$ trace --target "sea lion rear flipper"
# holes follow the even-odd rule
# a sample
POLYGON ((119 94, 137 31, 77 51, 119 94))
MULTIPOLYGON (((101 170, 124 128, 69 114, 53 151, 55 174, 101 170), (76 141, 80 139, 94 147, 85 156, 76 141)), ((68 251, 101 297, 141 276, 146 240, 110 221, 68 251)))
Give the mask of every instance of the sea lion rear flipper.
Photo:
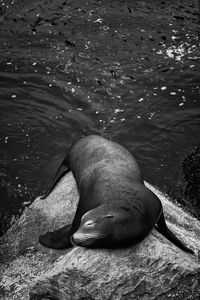
POLYGON ((49 248, 58 249, 64 249, 72 246, 72 245, 70 241, 71 234, 70 232, 71 224, 70 224, 63 227, 52 232, 48 232, 45 234, 39 236, 39 242, 44 246, 49 248))
POLYGON ((169 240, 181 249, 192 254, 194 254, 194 252, 181 242, 175 235, 167 226, 165 220, 163 212, 161 212, 160 216, 157 222, 157 226, 154 227, 157 229, 158 233, 159 232, 169 240))
POLYGON ((50 194, 54 187, 63 176, 70 171, 70 169, 66 164, 66 158, 61 164, 58 170, 57 171, 55 176, 51 184, 44 195, 41 196, 40 199, 45 199, 50 194))

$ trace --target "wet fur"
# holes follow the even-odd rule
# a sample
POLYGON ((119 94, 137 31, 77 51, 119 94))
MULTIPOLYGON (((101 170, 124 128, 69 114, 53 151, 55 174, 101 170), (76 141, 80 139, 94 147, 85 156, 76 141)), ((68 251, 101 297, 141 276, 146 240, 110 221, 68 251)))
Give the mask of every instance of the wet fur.
MULTIPOLYGON (((91 135, 81 139, 74 144, 70 149, 68 154, 59 168, 55 177, 49 189, 42 199, 45 199, 52 190, 59 179, 67 172, 71 170, 76 181, 80 197, 73 223, 55 231, 41 235, 39 239, 44 246, 52 248, 61 249, 72 246, 73 236, 76 232, 80 232, 82 227, 81 219, 86 213, 85 220, 89 219, 91 214, 96 218, 104 216, 109 211, 113 211, 117 212, 117 216, 115 220, 102 220, 100 229, 105 238, 94 240, 94 244, 89 243, 89 247, 95 246, 100 247, 118 247, 139 242, 146 237, 155 225, 159 232, 161 233, 179 247, 187 252, 194 253, 188 248, 167 228, 162 210, 162 205, 157 196, 144 185, 143 178, 139 165, 133 156, 127 149, 120 145, 95 135, 91 135)), ((87 243, 83 243, 82 246, 87 246, 87 243)))

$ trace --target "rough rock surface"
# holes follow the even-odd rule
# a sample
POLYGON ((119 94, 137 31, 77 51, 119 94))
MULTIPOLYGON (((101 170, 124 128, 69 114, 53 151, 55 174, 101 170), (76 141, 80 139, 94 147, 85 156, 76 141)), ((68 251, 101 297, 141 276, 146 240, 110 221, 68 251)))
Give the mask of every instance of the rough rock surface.
POLYGON ((182 172, 180 171, 175 180, 174 184, 171 188, 170 195, 178 200, 182 204, 186 206, 192 214, 200 220, 200 143, 184 158, 181 163, 182 168, 182 172))
POLYGON ((106 249, 98 249, 92 250, 79 247, 58 251, 45 248, 38 243, 39 234, 48 230, 58 228, 72 219, 77 202, 77 192, 74 180, 71 174, 67 174, 49 197, 44 200, 36 199, 7 233, 1 238, 0 253, 0 299, 4 300, 21 299, 19 300, 33 299, 122 299, 199 299, 200 295, 199 279, 200 275, 200 265, 198 261, 198 249, 200 249, 200 222, 186 213, 179 207, 171 203, 167 197, 151 186, 149 186, 161 199, 169 226, 179 237, 195 251, 195 255, 185 253, 163 237, 155 230, 141 243, 125 249, 110 250, 106 249))

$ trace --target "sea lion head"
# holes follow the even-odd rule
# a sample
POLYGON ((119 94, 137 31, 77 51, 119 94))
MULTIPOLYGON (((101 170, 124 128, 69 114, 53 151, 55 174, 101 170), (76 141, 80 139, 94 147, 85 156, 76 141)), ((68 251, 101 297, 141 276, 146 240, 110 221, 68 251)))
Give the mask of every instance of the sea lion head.
POLYGON ((101 247, 109 247, 122 246, 128 244, 132 239, 132 235, 133 221, 131 216, 129 212, 125 209, 121 207, 115 207, 106 205, 102 205, 98 207, 89 211, 82 216, 80 225, 77 231, 72 235, 71 240, 71 244, 90 248, 101 247))

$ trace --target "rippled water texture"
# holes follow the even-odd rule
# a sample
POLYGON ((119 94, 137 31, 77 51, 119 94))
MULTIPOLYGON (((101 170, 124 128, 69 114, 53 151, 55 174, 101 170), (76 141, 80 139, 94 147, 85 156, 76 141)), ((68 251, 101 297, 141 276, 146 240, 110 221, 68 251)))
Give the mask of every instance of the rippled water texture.
POLYGON ((199 118, 200 114, 199 103, 200 94, 199 43, 198 1, 93 1, 29 1, 1 1, 0 32, 0 173, 1 215, 6 218, 12 214, 16 215, 37 196, 44 191, 72 142, 85 134, 97 133, 123 144, 135 154, 141 164, 146 180, 167 192, 173 184, 180 167, 180 162, 195 146, 199 141, 199 118))

